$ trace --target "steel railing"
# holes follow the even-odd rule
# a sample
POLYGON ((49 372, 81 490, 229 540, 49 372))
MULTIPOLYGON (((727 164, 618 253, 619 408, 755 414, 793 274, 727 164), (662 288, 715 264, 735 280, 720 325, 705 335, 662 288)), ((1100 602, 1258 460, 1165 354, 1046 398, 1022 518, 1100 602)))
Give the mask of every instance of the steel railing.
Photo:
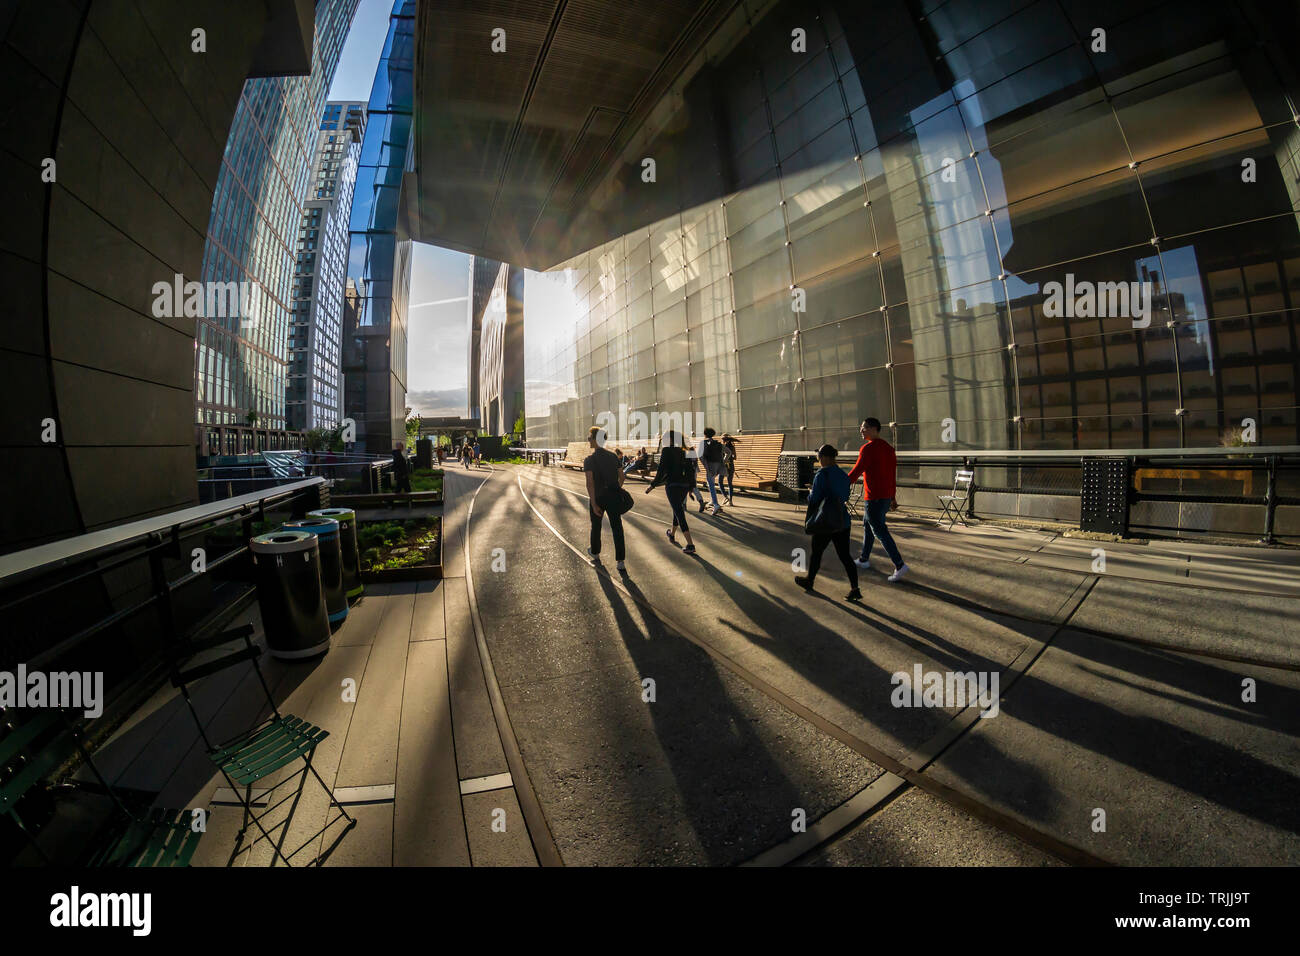
POLYGON ((140 701, 136 691, 160 680, 166 645, 189 634, 203 632, 251 600, 254 593, 248 567, 241 567, 257 522, 267 523, 279 513, 299 514, 328 504, 327 482, 321 477, 312 477, 213 503, 200 505, 0 556, 0 611, 7 625, 0 643, 0 669, 23 663, 31 671, 51 668, 103 672, 111 706, 140 701), (190 546, 202 538, 202 561, 190 546), (221 533, 238 525, 236 534, 221 533))
MULTIPOLYGON (((1235 448, 1167 449, 1011 450, 897 451, 899 488, 950 492, 957 469, 975 471, 964 514, 976 518, 980 493, 986 503, 992 494, 1080 499, 1085 460, 1124 460, 1128 466, 1127 506, 1153 505, 1145 511, 1134 508, 1133 527, 1157 532, 1249 534, 1266 543, 1275 543, 1278 507, 1300 505, 1300 448, 1291 445, 1235 448), (1225 527, 1223 506, 1245 506, 1261 510, 1253 530, 1225 527), (1177 506, 1178 522, 1171 524, 1160 519, 1161 506, 1177 506)), ((1011 513, 984 507, 987 516, 1005 516, 1011 513)), ((783 452, 793 457, 816 457, 814 452, 783 452)))

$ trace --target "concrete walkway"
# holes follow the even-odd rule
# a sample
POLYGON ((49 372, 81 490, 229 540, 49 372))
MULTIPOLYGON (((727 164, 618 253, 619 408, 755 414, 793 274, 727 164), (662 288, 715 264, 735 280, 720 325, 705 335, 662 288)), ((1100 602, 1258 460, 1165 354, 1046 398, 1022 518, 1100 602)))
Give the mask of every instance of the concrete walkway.
MULTIPOLYGON (((627 515, 628 574, 617 575, 607 527, 602 571, 587 561, 587 505, 581 474, 533 465, 468 471, 447 467, 443 581, 370 588, 319 661, 290 664, 263 659, 279 707, 330 730, 315 763, 359 824, 319 831, 329 818, 322 790, 310 780, 284 839, 295 865, 321 856, 325 865, 569 865, 791 863, 822 865, 1294 864, 1300 862, 1300 589, 1296 551, 1175 544, 1105 543, 987 526, 943 531, 921 516, 896 515, 890 522, 913 574, 898 586, 863 571, 863 602, 846 603, 843 570, 829 553, 814 595, 794 587, 792 563, 807 546, 801 510, 771 499, 742 497, 719 518, 689 512, 699 554, 689 557, 663 536, 670 514, 662 491, 631 483, 636 508, 627 515), (1000 679, 996 716, 981 720, 978 705, 895 707, 893 676, 921 672, 980 672, 1000 679)), ((204 755, 189 714, 170 688, 161 691, 98 753, 100 765, 117 785, 158 793, 159 804, 211 809, 199 865, 271 865, 266 840, 233 854, 241 814, 204 755)), ((264 700, 247 664, 203 680, 195 697, 214 738, 225 738, 265 717, 264 700)), ((256 607, 243 616, 260 629, 256 607)))
POLYGON ((792 554, 808 544, 793 506, 742 498, 720 518, 689 513, 699 552, 693 559, 665 540, 667 501, 631 484, 636 506, 627 517, 628 575, 616 575, 606 527, 604 574, 585 561, 588 523, 581 476, 561 469, 519 466, 499 470, 480 490, 470 530, 470 554, 488 645, 529 775, 560 853, 570 863, 737 863, 784 843, 809 862, 1039 863, 1059 858, 1133 864, 1256 864, 1300 862, 1300 603, 1294 552, 1181 545, 1111 544, 990 528, 945 532, 922 520, 896 520, 897 538, 915 573, 899 586, 867 574, 860 606, 843 601, 843 572, 831 556, 814 596, 793 587, 792 554), (998 671, 1003 699, 995 719, 980 719, 974 707, 893 707, 893 673, 998 671), (863 821, 828 844, 795 833, 791 820, 814 821, 853 802, 868 809, 863 821), (1094 573, 1092 548, 1106 549, 1106 572, 1094 573), (1246 679, 1254 681, 1254 701, 1242 700, 1246 679))

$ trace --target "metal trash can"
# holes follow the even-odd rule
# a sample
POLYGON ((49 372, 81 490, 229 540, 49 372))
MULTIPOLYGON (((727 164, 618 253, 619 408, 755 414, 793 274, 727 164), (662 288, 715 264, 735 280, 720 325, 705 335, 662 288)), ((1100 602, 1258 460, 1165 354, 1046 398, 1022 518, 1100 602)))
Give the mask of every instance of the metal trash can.
POLYGON ((340 523, 340 543, 342 558, 343 584, 347 600, 352 601, 362 596, 364 589, 359 573, 359 552, 357 540, 357 528, 355 510, 346 508, 327 508, 308 512, 308 517, 330 518, 340 523))
POLYGON ((307 531, 281 530, 254 537, 249 543, 255 568, 258 600, 269 651, 272 656, 283 659, 305 658, 325 653, 330 647, 330 629, 320 570, 320 551, 317 536, 307 531))
POLYGON ((285 522, 283 528, 306 531, 316 535, 319 544, 321 580, 326 599, 327 615, 331 628, 336 628, 348 615, 348 603, 344 588, 340 530, 340 522, 330 517, 311 516, 285 522))

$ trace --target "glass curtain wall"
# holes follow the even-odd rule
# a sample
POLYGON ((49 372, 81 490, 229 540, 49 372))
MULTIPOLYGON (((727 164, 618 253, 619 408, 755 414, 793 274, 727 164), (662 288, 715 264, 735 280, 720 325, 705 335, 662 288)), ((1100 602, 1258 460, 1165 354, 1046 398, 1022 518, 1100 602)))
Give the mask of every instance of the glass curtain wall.
MULTIPOLYGON (((945 4, 855 3, 778 4, 691 80, 683 101, 711 101, 712 110, 680 111, 671 124, 686 140, 712 142, 730 192, 628 232, 527 280, 524 300, 529 444, 555 446, 580 438, 601 411, 695 412, 719 430, 786 433, 786 449, 858 446, 857 421, 874 414, 901 450, 1206 447, 1226 442, 1246 418, 1255 420, 1260 444, 1297 444, 1297 311, 1300 306, 1300 138, 1291 75, 1266 40, 1277 25, 1252 21, 1236 3, 995 3, 954 0, 945 4)), ((688 189, 666 132, 650 138, 644 155, 659 158, 656 184, 629 175, 625 189, 688 189)))
POLYGON ((355 421, 357 445, 374 454, 385 454, 403 440, 407 347, 406 319, 410 264, 410 241, 398 239, 398 213, 403 173, 411 168, 415 155, 409 147, 412 123, 415 0, 397 0, 390 16, 390 25, 371 93, 352 206, 348 275, 358 296, 355 325, 345 328, 344 361, 345 415, 355 421))
MULTIPOLYGON (((247 282, 250 290, 248 316, 204 316, 196 320, 195 369, 196 422, 211 424, 251 424, 271 430, 286 428, 286 393, 290 318, 293 308, 297 236, 308 191, 321 112, 358 0, 320 0, 316 7, 311 75, 267 78, 246 81, 231 127, 213 202, 201 276, 204 282, 247 282)), ((241 435, 246 446, 222 451, 252 452, 250 432, 241 435)))

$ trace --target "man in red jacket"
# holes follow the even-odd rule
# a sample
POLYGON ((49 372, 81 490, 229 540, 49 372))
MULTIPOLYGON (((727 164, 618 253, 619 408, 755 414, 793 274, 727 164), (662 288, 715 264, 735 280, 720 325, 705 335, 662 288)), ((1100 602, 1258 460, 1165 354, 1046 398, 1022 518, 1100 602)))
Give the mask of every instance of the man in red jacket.
POLYGON ((894 565, 894 570, 886 580, 896 583, 909 571, 886 525, 886 515, 895 506, 897 458, 893 447, 880 436, 881 422, 873 417, 868 417, 861 423, 860 433, 865 442, 861 447, 857 460, 848 476, 850 484, 861 475, 864 485, 864 536, 861 554, 855 562, 859 567, 870 569, 869 558, 875 539, 879 539, 894 565))

